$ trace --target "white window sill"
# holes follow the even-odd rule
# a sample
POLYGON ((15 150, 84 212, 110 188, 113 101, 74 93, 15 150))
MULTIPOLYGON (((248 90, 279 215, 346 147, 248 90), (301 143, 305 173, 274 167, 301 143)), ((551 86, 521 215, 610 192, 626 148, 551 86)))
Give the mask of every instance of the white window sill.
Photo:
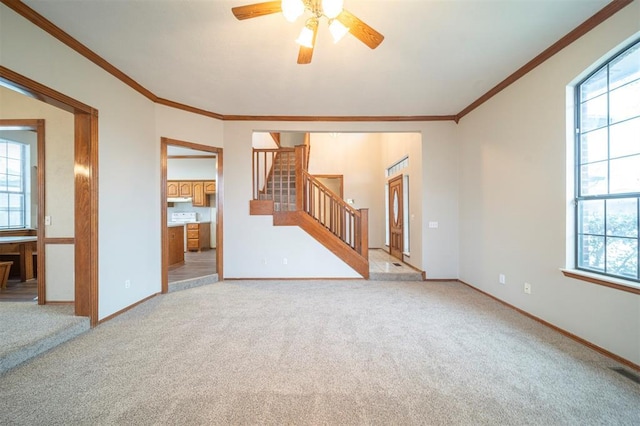
POLYGON ((585 271, 573 269, 560 268, 561 272, 567 277, 576 279, 620 290, 637 294, 640 294, 640 285, 636 283, 617 278, 602 275, 585 271))

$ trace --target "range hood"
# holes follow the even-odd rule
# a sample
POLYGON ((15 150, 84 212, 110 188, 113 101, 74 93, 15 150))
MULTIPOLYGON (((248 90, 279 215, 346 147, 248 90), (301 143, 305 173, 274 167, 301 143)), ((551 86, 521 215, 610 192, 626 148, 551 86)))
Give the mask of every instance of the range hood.
POLYGON ((190 197, 169 197, 168 199, 167 197, 167 202, 180 203, 192 202, 192 198, 190 197))

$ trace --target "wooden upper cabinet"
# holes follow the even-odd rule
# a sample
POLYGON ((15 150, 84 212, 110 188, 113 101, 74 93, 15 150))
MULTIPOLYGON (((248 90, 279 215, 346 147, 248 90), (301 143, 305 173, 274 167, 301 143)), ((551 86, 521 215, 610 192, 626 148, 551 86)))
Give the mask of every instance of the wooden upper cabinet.
POLYGON ((193 196, 192 203, 194 207, 209 207, 209 197, 205 193, 205 187, 204 182, 193 182, 192 188, 193 190, 193 196))
POLYGON ((167 184, 167 197, 178 197, 179 195, 179 182, 175 181, 168 181, 167 184))
POLYGON ((192 203, 194 207, 210 207, 210 195, 216 194, 216 181, 167 181, 167 197, 187 197, 192 198, 192 203))
POLYGON ((193 197, 193 184, 192 182, 180 181, 182 182, 178 182, 179 186, 179 196, 182 197, 193 197))
POLYGON ((216 181, 205 181, 204 184, 204 193, 207 195, 211 195, 216 193, 216 181))

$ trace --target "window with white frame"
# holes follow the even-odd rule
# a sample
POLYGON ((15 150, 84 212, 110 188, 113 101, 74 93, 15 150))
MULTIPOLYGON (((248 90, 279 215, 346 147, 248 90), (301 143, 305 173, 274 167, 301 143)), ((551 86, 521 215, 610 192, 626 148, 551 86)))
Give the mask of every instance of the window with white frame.
POLYGON ((0 139, 0 229, 5 229, 26 228, 26 222, 25 201, 26 197, 26 175, 28 159, 28 151, 25 144, 3 139, 0 139))
POLYGON ((640 198, 640 42, 636 42, 606 62, 577 86, 576 97, 576 268, 609 276, 640 282, 639 258, 640 198))
POLYGON ((409 163, 409 161, 408 156, 407 156, 390 166, 386 169, 386 176, 388 177, 392 176, 396 174, 400 171, 408 167, 409 163))

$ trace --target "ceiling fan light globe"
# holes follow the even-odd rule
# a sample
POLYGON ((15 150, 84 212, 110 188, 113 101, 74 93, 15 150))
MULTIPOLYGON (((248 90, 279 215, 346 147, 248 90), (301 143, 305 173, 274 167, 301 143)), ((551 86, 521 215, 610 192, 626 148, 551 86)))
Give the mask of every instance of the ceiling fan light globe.
POLYGON ((282 0, 281 7, 283 15, 288 22, 293 22, 304 13, 305 8, 304 4, 302 0, 282 0))
POLYGON ((329 30, 332 36, 334 43, 339 42, 349 31, 349 29, 336 19, 332 19, 329 25, 329 30))
POLYGON ((313 34, 314 36, 313 30, 312 30, 306 26, 304 27, 303 27, 296 41, 299 45, 310 48, 313 48, 313 34))
POLYGON ((322 0, 322 12, 327 18, 332 19, 338 16, 342 12, 343 8, 343 0, 322 0))

